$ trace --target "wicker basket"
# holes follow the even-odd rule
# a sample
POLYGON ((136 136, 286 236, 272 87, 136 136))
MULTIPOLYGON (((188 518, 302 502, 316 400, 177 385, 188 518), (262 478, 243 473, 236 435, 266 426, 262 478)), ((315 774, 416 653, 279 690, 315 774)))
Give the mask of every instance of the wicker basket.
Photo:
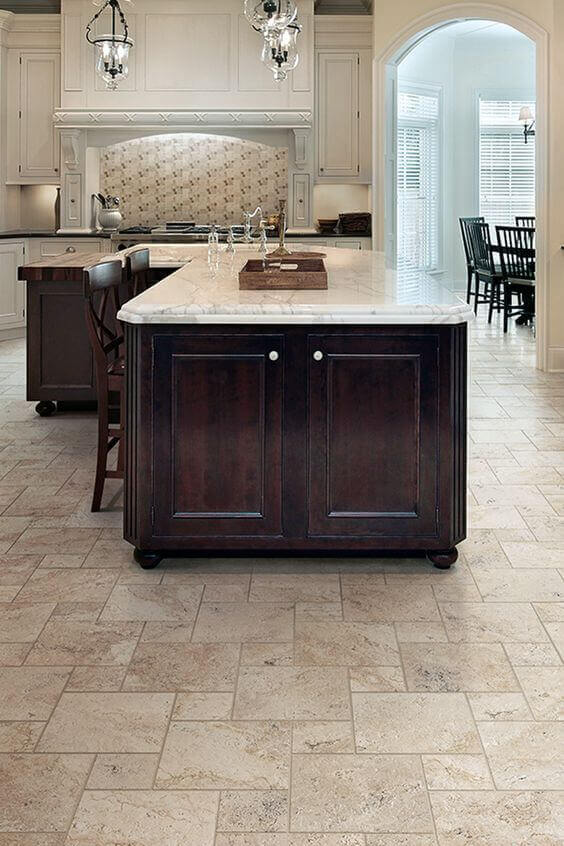
POLYGON ((339 215, 339 223, 342 234, 356 234, 371 235, 371 213, 358 213, 348 213, 339 215))

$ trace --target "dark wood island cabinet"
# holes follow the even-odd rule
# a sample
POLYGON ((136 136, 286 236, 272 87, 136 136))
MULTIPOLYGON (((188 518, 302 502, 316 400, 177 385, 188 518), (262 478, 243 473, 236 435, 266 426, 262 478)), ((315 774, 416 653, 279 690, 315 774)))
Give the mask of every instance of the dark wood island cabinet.
MULTIPOLYGON (((466 534, 466 402, 467 308, 455 302, 436 310, 436 321, 421 307, 427 322, 415 322, 407 309, 379 306, 374 289, 370 303, 362 302, 358 319, 352 320, 345 303, 325 292, 276 293, 240 292, 232 268, 219 279, 197 260, 127 305, 121 315, 126 327, 127 361, 127 444, 124 536, 136 547, 135 558, 144 567, 154 566, 169 553, 327 553, 425 552, 438 567, 449 567, 457 558, 456 546, 466 534), (270 321, 257 320, 257 302, 262 301, 270 321), (328 310, 325 320, 307 307, 309 295, 314 307, 328 310), (232 317, 221 301, 232 300, 232 317), (195 304, 185 301, 189 290, 195 304)), ((354 291, 339 287, 341 255, 333 261, 329 250, 328 267, 335 289, 354 300, 363 295, 358 280, 354 291)), ((378 265, 376 254, 355 256, 350 261, 374 282, 378 265)))

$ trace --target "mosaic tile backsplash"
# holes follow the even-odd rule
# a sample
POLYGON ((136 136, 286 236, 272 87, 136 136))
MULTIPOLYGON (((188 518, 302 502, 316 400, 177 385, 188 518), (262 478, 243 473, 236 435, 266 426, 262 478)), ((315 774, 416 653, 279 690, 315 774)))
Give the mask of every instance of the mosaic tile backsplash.
POLYGON ((225 225, 242 222, 242 213, 261 205, 265 213, 275 213, 279 199, 288 197, 288 150, 260 144, 245 140, 206 135, 180 134, 137 139, 107 147, 101 153, 101 189, 103 193, 120 196, 123 226, 141 225, 152 226, 168 221, 184 220, 225 225))

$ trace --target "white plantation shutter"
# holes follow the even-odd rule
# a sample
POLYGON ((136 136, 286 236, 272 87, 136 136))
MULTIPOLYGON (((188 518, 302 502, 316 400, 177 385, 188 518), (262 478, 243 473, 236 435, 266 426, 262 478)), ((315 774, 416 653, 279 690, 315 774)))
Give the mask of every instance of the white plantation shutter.
POLYGON ((534 112, 535 104, 508 100, 488 100, 480 98, 480 166, 479 171, 480 213, 492 227, 496 225, 513 225, 517 216, 535 216, 535 138, 531 137, 524 143, 523 128, 518 119, 521 107, 527 105, 534 112))
POLYGON ((440 204, 440 134, 441 109, 440 91, 415 88, 411 87, 399 90, 398 106, 397 175, 398 227, 398 265, 409 268, 431 270, 438 268, 440 251, 439 238, 440 204))

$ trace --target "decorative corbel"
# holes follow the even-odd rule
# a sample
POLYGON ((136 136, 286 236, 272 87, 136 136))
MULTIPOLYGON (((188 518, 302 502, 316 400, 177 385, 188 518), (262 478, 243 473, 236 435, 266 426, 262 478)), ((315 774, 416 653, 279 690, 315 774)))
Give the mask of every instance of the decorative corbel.
POLYGON ((61 141, 63 160, 65 166, 68 170, 73 171, 78 169, 80 165, 80 142, 81 130, 60 130, 61 141))

